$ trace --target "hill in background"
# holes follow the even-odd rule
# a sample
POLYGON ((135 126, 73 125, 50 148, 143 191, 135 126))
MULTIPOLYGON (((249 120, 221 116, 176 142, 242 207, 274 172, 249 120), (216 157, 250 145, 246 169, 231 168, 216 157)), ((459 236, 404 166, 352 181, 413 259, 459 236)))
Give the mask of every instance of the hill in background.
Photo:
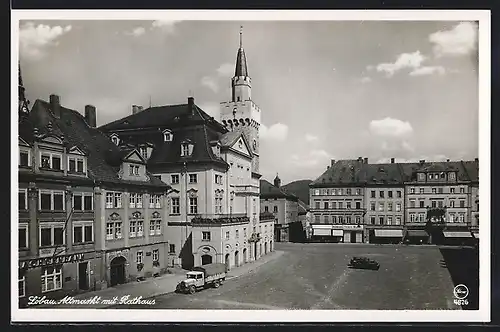
POLYGON ((282 186, 282 190, 283 189, 289 193, 293 194, 299 198, 302 201, 308 205, 309 205, 309 184, 313 181, 311 180, 297 180, 282 186))

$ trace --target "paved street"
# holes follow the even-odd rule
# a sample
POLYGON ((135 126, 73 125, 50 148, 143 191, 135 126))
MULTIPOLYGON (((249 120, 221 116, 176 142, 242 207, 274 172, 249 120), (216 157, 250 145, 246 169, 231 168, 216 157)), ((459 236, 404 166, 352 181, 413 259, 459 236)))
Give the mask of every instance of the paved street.
MULTIPOLYGON (((155 298, 155 308, 176 309, 358 309, 461 309, 453 303, 453 291, 454 285, 439 248, 432 246, 387 246, 336 244, 314 244, 277 244, 276 249, 286 252, 280 257, 269 262, 246 275, 226 281, 220 288, 203 290, 193 295, 177 294, 169 294, 155 298), (370 257, 380 262, 381 266, 379 271, 348 269, 347 264, 353 255, 362 255, 370 257)), ((125 306, 121 305, 115 308, 153 308, 148 305, 142 307, 137 305, 125 306)))

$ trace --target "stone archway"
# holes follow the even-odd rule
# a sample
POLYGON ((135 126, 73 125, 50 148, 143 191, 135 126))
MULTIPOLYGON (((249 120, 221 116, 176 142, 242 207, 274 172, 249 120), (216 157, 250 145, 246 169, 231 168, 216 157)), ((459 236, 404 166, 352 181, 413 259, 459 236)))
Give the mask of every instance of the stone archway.
POLYGON ((234 258, 234 263, 235 267, 238 267, 240 263, 239 262, 239 251, 235 251, 234 258))
POLYGON ((246 264, 248 260, 247 255, 247 250, 245 247, 243 250, 243 263, 246 264))
POLYGON ((122 256, 118 256, 114 258, 113 258, 111 262, 110 263, 110 287, 120 284, 124 284, 126 279, 125 274, 125 272, 126 258, 122 256))
POLYGON ((201 263, 202 265, 211 264, 213 261, 213 257, 210 255, 206 254, 201 256, 201 263))

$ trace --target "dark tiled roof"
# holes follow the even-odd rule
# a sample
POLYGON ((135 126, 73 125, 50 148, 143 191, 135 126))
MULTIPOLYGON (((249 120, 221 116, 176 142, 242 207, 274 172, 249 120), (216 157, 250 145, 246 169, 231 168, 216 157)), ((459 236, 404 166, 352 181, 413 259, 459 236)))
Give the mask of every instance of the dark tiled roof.
POLYGON ((442 172, 453 171, 457 172, 457 181, 470 181, 462 162, 458 161, 451 161, 449 162, 434 162, 412 163, 403 163, 399 164, 402 171, 405 182, 409 182, 416 181, 418 172, 442 172))
POLYGON ((221 145, 226 147, 231 146, 232 146, 241 135, 241 133, 237 131, 229 131, 221 136, 220 141, 221 141, 221 145))
POLYGON ((361 171, 360 182, 368 184, 395 184, 403 182, 403 178, 398 164, 361 164, 361 171))
POLYGON ((310 184, 310 186, 325 184, 352 184, 359 183, 362 181, 360 176, 362 172, 362 162, 355 160, 338 160, 331 166, 319 177, 310 184))
POLYGON ((298 199, 295 195, 288 193, 280 188, 277 187, 272 184, 266 180, 260 180, 260 198, 286 198, 286 199, 298 201, 298 199))
POLYGON ((480 181, 479 180, 479 161, 464 161, 463 164, 469 177, 471 181, 476 182, 480 181))
POLYGON ((50 104, 41 100, 37 100, 29 114, 29 119, 31 126, 38 128, 41 135, 47 132, 47 126, 50 121, 53 133, 64 135, 64 140, 69 147, 76 146, 82 150, 87 156, 89 177, 97 181, 120 184, 137 185, 146 185, 160 187, 167 189, 169 186, 149 173, 149 182, 120 180, 118 173, 122 158, 129 152, 122 150, 110 141, 108 137, 99 130, 88 126, 83 116, 78 112, 61 106, 61 118, 56 118, 50 110, 50 104))

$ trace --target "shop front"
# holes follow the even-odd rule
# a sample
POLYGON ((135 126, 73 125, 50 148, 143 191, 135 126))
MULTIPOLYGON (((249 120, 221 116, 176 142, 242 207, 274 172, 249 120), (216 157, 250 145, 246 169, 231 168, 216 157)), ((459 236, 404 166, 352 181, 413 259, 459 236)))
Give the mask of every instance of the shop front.
POLYGON ((385 244, 397 244, 402 242, 403 236, 403 229, 389 229, 381 228, 379 229, 375 229, 371 230, 370 239, 370 243, 385 244))
POLYGON ((346 243, 363 243, 363 225, 343 225, 341 226, 340 226, 343 232, 343 242, 346 243))
POLYGON ((321 224, 311 225, 312 231, 311 241, 316 242, 330 242, 337 243, 343 241, 343 231, 340 229, 333 229, 333 225, 321 224))
POLYGON ((429 240, 429 234, 423 229, 408 229, 404 237, 403 242, 409 244, 427 244, 429 240))
POLYGON ((449 245, 473 245, 474 243, 474 239, 475 239, 472 232, 468 231, 450 231, 444 230, 446 231, 443 231, 444 240, 444 244, 449 245))
POLYGON ((19 272, 18 279, 20 307, 26 307, 29 296, 47 296, 53 298, 61 298, 67 295, 90 291, 96 289, 96 282, 99 280, 100 272, 99 266, 100 258, 96 257, 95 251, 90 253, 77 253, 24 260, 19 262, 19 272))

